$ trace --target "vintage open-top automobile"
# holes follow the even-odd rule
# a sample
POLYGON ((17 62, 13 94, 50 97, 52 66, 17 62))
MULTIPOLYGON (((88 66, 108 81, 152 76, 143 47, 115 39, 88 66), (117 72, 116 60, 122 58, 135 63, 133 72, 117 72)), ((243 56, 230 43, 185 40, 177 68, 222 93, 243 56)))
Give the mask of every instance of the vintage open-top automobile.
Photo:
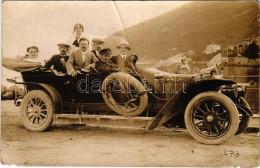
POLYGON ((249 106, 244 97, 246 89, 246 84, 236 84, 233 80, 222 79, 221 75, 216 74, 216 69, 210 68, 203 71, 199 75, 183 74, 172 74, 151 68, 140 70, 136 68, 135 63, 138 60, 136 54, 133 59, 129 59, 128 63, 130 72, 117 72, 109 74, 101 74, 96 71, 88 73, 83 72, 75 78, 68 75, 61 76, 57 76, 50 70, 39 67, 32 70, 21 72, 23 80, 22 82, 12 79, 8 79, 8 81, 16 84, 24 84, 26 93, 22 100, 21 104, 15 99, 16 104, 21 106, 20 112, 23 125, 30 131, 44 131, 50 127, 55 116, 67 114, 76 116, 97 115, 119 115, 131 119, 138 117, 153 117, 147 126, 148 129, 153 129, 162 124, 168 126, 183 121, 187 129, 192 136, 201 143, 210 144, 219 144, 224 142, 236 134, 239 134, 247 128, 252 113, 249 106))

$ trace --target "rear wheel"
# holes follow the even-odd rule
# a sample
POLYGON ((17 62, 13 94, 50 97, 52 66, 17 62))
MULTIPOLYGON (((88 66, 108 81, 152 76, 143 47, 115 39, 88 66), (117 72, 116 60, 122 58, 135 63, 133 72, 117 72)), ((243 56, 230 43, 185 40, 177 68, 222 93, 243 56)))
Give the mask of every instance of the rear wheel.
POLYGON ((185 111, 185 123, 186 127, 189 132, 193 137, 193 138, 202 143, 207 144, 220 144, 228 140, 232 136, 234 136, 238 128, 238 121, 239 123, 238 113, 237 109, 234 103, 226 96, 220 93, 216 92, 206 92, 198 95, 193 98, 188 105, 185 111))
POLYGON ((34 90, 25 95, 25 96, 22 101, 20 110, 20 114, 22 121, 23 124, 28 130, 33 131, 43 131, 50 127, 52 123, 53 119, 54 109, 52 100, 48 94, 41 90, 34 90))

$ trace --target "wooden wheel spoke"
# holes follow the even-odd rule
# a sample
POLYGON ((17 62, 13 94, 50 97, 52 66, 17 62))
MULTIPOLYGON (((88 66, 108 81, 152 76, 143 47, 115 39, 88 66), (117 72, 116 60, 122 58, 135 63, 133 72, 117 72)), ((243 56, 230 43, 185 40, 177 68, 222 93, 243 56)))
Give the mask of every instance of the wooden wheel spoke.
POLYGON ((43 121, 44 120, 42 116, 40 114, 39 116, 39 120, 43 121))
POLYGON ((224 121, 228 122, 229 120, 228 119, 220 118, 219 119, 220 121, 224 121))
POLYGON ((32 120, 32 123, 35 123, 36 117, 35 115, 32 120))
POLYGON ((208 107, 207 103, 204 103, 204 105, 206 109, 207 113, 208 112, 210 111, 208 107))
POLYGON ((41 112, 40 116, 43 116, 45 119, 47 115, 46 115, 42 113, 41 112))
POLYGON ((29 118, 29 120, 36 115, 32 114, 33 115, 29 116, 28 120, 29 118))
POLYGON ((203 120, 200 121, 194 125, 198 125, 204 122, 203 121, 203 120))
POLYGON ((45 106, 45 104, 42 100, 39 106, 41 108, 45 106))
POLYGON ((36 106, 38 106, 39 102, 39 98, 36 98, 35 101, 36 106))
POLYGON ((131 105, 135 107, 134 108, 138 107, 132 102, 131 101, 131 105))
POLYGON ((219 114, 219 116, 221 116, 228 113, 227 112, 226 109, 224 112, 219 114))
POLYGON ((220 105, 218 106, 216 106, 218 107, 213 110, 215 111, 213 112, 218 113, 221 107, 220 105))
POLYGON ((35 103, 31 100, 29 104, 29 106, 33 108, 35 105, 36 107, 35 103))
POLYGON ((212 130, 211 126, 208 126, 208 135, 211 135, 212 134, 212 130))
POLYGON ((197 109, 204 114, 207 112, 203 111, 199 106, 197 109))
POLYGON ((38 124, 39 124, 39 117, 36 118, 38 119, 36 119, 38 124))
POLYGON ((223 131, 224 127, 218 122, 217 123, 217 124, 223 131))
POLYGON ((194 117, 195 117, 203 119, 204 117, 200 115, 194 115, 194 117))
POLYGON ((199 126, 201 125, 198 125, 199 130, 204 131, 206 127, 206 125, 204 123, 203 125, 199 126))
POLYGON ((47 109, 43 109, 39 111, 42 113, 44 112, 45 114, 47 111, 47 109))
POLYGON ((217 127, 216 126, 215 124, 213 127, 217 134, 219 134, 219 131, 217 127))

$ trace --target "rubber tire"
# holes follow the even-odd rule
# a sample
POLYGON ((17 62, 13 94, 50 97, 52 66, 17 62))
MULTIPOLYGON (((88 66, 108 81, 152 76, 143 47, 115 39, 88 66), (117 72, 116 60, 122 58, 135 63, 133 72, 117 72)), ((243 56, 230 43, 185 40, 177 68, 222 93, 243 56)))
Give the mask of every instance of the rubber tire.
POLYGON ((145 93, 139 97, 141 102, 138 108, 134 111, 129 113, 129 112, 122 111, 122 109, 120 109, 114 106, 109 99, 107 93, 106 93, 108 89, 107 87, 108 85, 108 81, 115 80, 119 80, 123 82, 127 82, 127 81, 131 83, 133 82, 137 84, 137 92, 143 92, 145 89, 143 85, 134 77, 126 73, 119 72, 115 73, 114 73, 106 77, 102 85, 102 95, 104 100, 109 107, 114 111, 119 114, 124 116, 129 117, 137 116, 143 113, 143 112, 146 108, 148 103, 148 98, 147 93, 145 93))
POLYGON ((25 95, 25 96, 22 101, 20 109, 20 114, 22 122, 22 123, 26 129, 30 131, 39 132, 44 131, 50 127, 53 121, 54 109, 53 101, 52 100, 49 95, 45 92, 41 90, 34 90, 25 95), (44 101, 46 105, 47 109, 47 119, 44 124, 38 127, 34 127, 29 124, 26 120, 24 116, 26 112, 27 106, 30 100, 36 97, 37 97, 44 101))
MULTIPOLYGON (((250 120, 250 116, 247 116, 243 117, 243 115, 241 120, 240 120, 238 129, 235 135, 237 135, 243 132, 244 131, 245 131, 249 124, 250 120)), ((245 99, 244 97, 240 97, 240 104, 245 106, 246 107, 250 110, 250 107, 248 103, 245 99)))
POLYGON ((212 92, 206 92, 199 94, 196 96, 191 100, 186 108, 185 113, 185 117, 184 115, 185 120, 185 124, 187 129, 194 139, 204 144, 221 144, 228 140, 230 137, 234 136, 238 128, 239 122, 239 118, 237 109, 235 105, 232 101, 231 99, 230 99, 226 96, 220 93, 210 91, 212 92), (217 139, 208 139, 201 136, 195 131, 195 129, 191 123, 192 121, 192 117, 191 117, 194 105, 196 104, 196 102, 202 99, 210 99, 214 99, 219 102, 223 104, 227 108, 230 113, 231 119, 232 119, 231 122, 229 130, 226 133, 226 134, 221 137, 217 139))

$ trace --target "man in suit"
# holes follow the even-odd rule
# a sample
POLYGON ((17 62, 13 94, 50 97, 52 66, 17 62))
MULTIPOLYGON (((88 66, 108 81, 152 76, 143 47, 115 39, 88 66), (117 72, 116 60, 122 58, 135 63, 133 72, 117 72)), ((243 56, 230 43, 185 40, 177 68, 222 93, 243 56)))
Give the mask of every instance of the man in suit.
POLYGON ((67 73, 73 77, 76 77, 78 73, 82 70, 87 70, 89 69, 89 65, 98 61, 98 60, 93 53, 87 50, 89 46, 89 42, 88 39, 84 38, 80 38, 79 43, 79 49, 73 52, 72 53, 69 58, 66 65, 67 73))
POLYGON ((71 47, 67 44, 63 43, 60 43, 58 44, 60 53, 61 54, 53 55, 51 58, 45 65, 44 67, 49 68, 51 68, 53 65, 53 69, 52 70, 57 76, 66 73, 66 65, 65 65, 69 58, 68 54, 67 56, 68 48, 71 47))
POLYGON ((107 48, 100 50, 100 57, 99 62, 98 60, 95 64, 95 69, 100 72, 103 73, 117 72, 119 70, 118 67, 109 60, 111 55, 111 49, 107 48))
POLYGON ((104 45, 104 40, 103 40, 99 38, 95 38, 92 40, 93 46, 93 51, 92 49, 91 53, 92 51, 98 60, 100 56, 100 52, 102 48, 103 43, 104 45))
POLYGON ((125 61, 127 57, 127 52, 131 50, 131 48, 129 46, 128 42, 125 40, 124 40, 120 42, 119 46, 117 46, 117 48, 119 52, 120 53, 116 56, 113 56, 110 60, 120 68, 124 68, 125 67, 124 63, 125 65, 125 61))

